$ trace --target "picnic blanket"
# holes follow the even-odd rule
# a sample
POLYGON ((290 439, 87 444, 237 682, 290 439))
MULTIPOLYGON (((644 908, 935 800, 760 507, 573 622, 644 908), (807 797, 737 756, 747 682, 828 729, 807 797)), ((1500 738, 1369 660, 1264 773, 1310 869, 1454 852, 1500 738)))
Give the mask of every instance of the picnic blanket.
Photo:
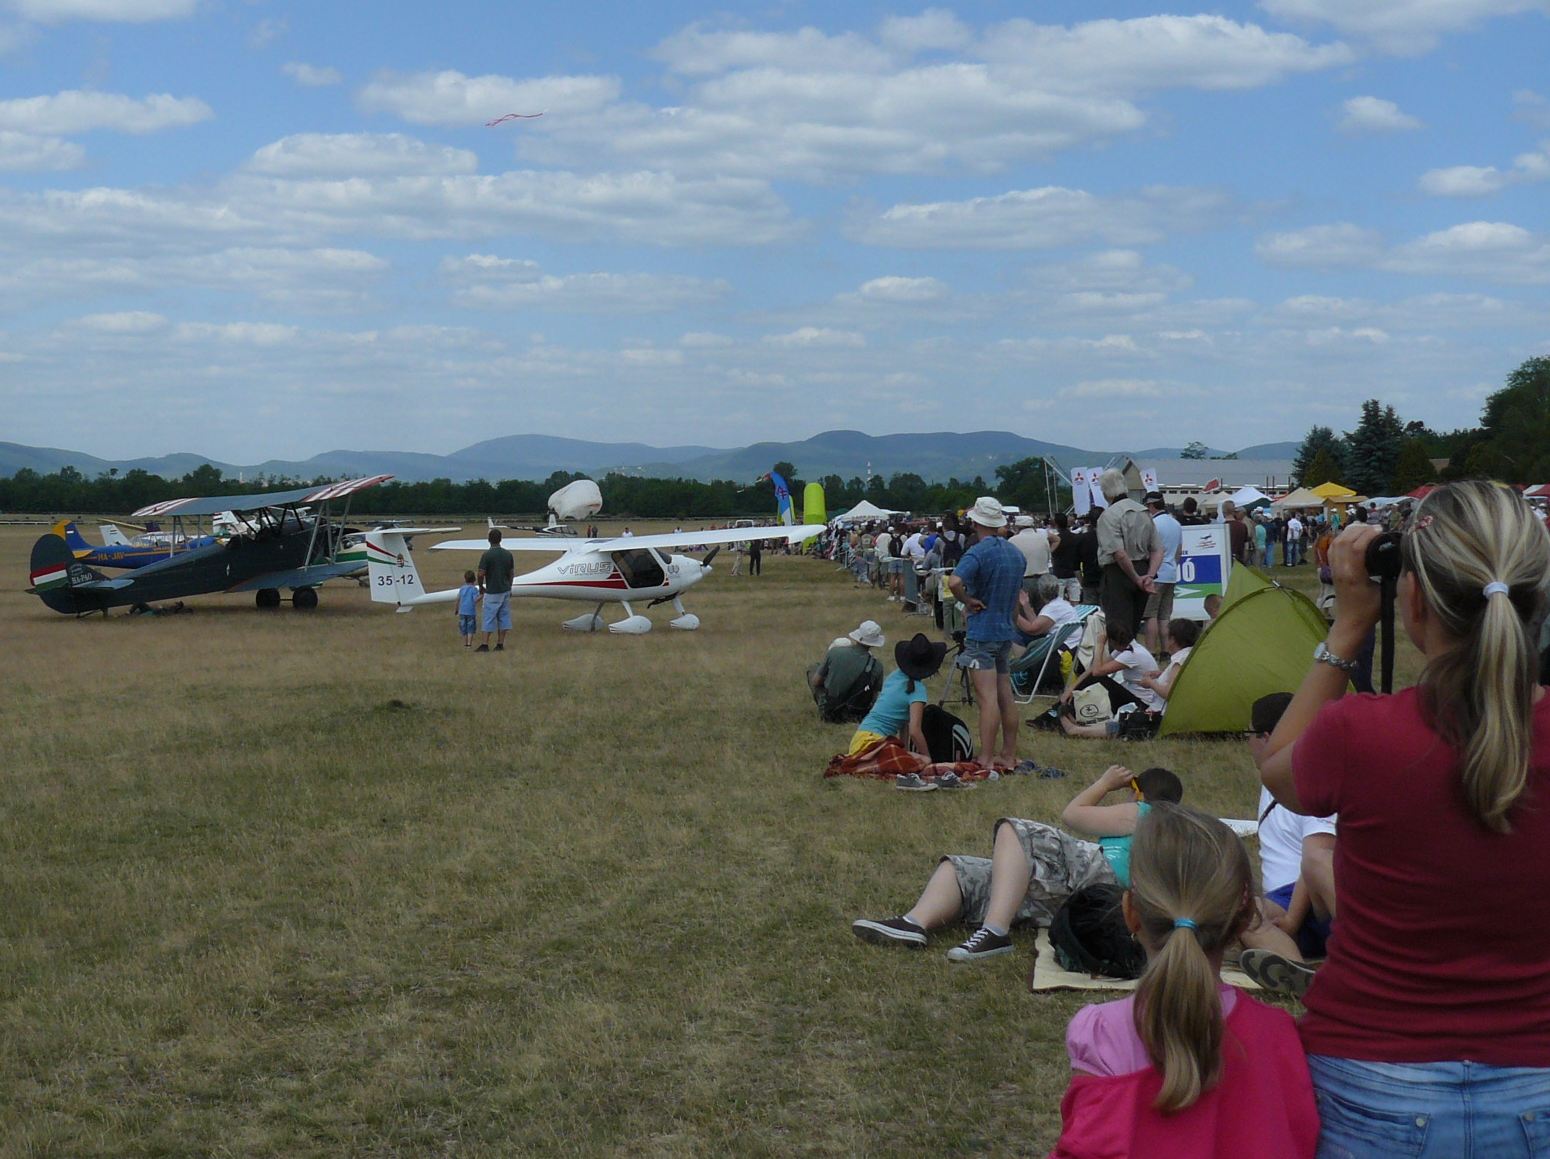
POLYGON ((855 755, 838 754, 831 759, 824 772, 824 778, 843 776, 890 780, 901 774, 916 773, 927 779, 950 772, 967 782, 987 779, 991 770, 974 762, 931 762, 929 757, 911 752, 897 738, 889 737, 855 755))
MULTIPOLYGON (((1103 977, 1068 971, 1061 967, 1055 956, 1046 929, 1041 928, 1037 934, 1035 966, 1029 979, 1029 990, 1035 992, 1061 990, 1100 990, 1129 991, 1135 989, 1139 980, 1103 977)), ((1222 980, 1240 989, 1256 991, 1261 988, 1242 971, 1224 966, 1221 972, 1222 980)))

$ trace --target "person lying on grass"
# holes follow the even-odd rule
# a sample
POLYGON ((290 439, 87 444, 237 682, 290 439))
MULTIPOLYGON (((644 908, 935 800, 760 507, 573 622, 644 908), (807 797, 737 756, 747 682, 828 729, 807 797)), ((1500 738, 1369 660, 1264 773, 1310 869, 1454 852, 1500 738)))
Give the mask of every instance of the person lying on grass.
POLYGON ((1096 842, 1081 840, 1053 825, 1017 818, 998 818, 993 828, 993 857, 944 855, 915 905, 902 916, 878 920, 861 918, 851 924, 854 935, 872 944, 924 949, 929 931, 956 921, 978 927, 975 934, 946 955, 953 962, 972 962, 1011 952, 1010 929, 1013 925, 1032 922, 1047 926, 1065 899, 1087 884, 1109 883, 1128 888, 1130 837, 1153 801, 1179 802, 1183 784, 1170 770, 1155 767, 1138 774, 1114 764, 1070 801, 1061 816, 1064 824, 1098 838, 1096 842), (1113 792, 1126 792, 1129 799, 1106 806, 1103 800, 1113 792))
POLYGON ((929 754, 929 748, 922 729, 924 710, 929 698, 925 682, 939 670, 946 653, 946 644, 933 642, 922 633, 916 633, 910 640, 898 642, 895 647, 896 670, 886 678, 874 704, 854 735, 847 755, 854 756, 876 746, 889 737, 895 737, 916 753, 929 754))

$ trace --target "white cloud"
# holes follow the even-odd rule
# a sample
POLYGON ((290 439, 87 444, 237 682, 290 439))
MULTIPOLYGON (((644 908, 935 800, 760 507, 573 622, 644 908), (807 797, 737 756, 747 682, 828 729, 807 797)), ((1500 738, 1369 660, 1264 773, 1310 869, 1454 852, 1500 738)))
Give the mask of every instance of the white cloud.
POLYGON ((253 173, 289 177, 335 177, 466 174, 478 171, 478 157, 470 151, 431 144, 400 134, 306 134, 288 136, 258 149, 247 166, 253 173))
POLYGON ((282 71, 302 87, 324 87, 342 84, 342 74, 335 68, 293 61, 282 65, 282 71))
POLYGON ((1385 51, 1413 55, 1431 49, 1443 34, 1464 30, 1493 18, 1550 10, 1545 0, 1361 0, 1355 4, 1347 0, 1260 0, 1260 7, 1275 16, 1291 21, 1329 24, 1342 33, 1366 38, 1385 51))
POLYGON ((1082 381, 1060 391, 1059 396, 1064 399, 1083 400, 1107 400, 1157 398, 1163 397, 1166 392, 1162 384, 1151 380, 1115 378, 1107 378, 1082 381))
POLYGON ((441 274, 456 286, 455 297, 460 305, 483 309, 506 310, 532 308, 591 313, 660 313, 715 301, 728 293, 727 283, 685 276, 596 272, 561 275, 544 274, 536 262, 478 254, 446 259, 441 263, 441 274))
POLYGON ((809 26, 787 34, 744 30, 721 31, 696 23, 662 41, 653 54, 673 71, 685 75, 710 75, 744 69, 821 73, 826 72, 883 72, 895 65, 895 57, 855 33, 830 35, 809 26))
POLYGON ((1532 90, 1523 89, 1514 93, 1513 98, 1515 119, 1541 129, 1550 129, 1550 99, 1532 90))
POLYGON ((723 334, 699 331, 685 333, 679 339, 679 344, 686 349, 719 349, 733 346, 733 339, 723 334))
POLYGON ((789 333, 765 336, 762 341, 769 346, 789 348, 837 349, 848 348, 860 348, 866 345, 864 337, 857 332, 810 326, 805 326, 789 333))
POLYGON ((683 365, 684 357, 681 351, 674 349, 662 349, 646 347, 637 347, 620 350, 621 361, 638 366, 657 367, 674 367, 683 365))
POLYGON ((7 0, 7 7, 21 17, 41 23, 59 23, 75 20, 102 22, 142 23, 190 17, 197 11, 199 0, 7 0))
POLYGON ((891 50, 908 54, 923 52, 957 50, 968 46, 972 40, 972 31, 947 9, 927 9, 918 16, 908 17, 895 16, 884 19, 879 31, 881 42, 891 50))
POLYGON ((34 171, 65 170, 79 167, 85 159, 84 150, 79 146, 56 137, 41 136, 0 129, 0 171, 34 171))
POLYGON ((237 322, 233 323, 181 323, 174 328, 173 338, 181 342, 194 342, 211 340, 215 342, 269 347, 293 344, 303 333, 297 326, 266 323, 237 322))
POLYGON ((1462 197, 1482 196, 1492 194, 1512 185, 1534 182, 1550 178, 1550 141, 1537 151, 1520 154, 1509 169, 1463 165, 1430 170, 1418 180, 1421 191, 1435 196, 1462 197))
POLYGON ((357 97, 366 111, 390 113, 413 123, 431 125, 477 125, 512 112, 568 119, 597 111, 618 97, 620 84, 616 78, 592 76, 561 76, 521 80, 495 75, 470 77, 453 70, 407 75, 383 74, 365 86, 357 97))
POLYGON ((1058 247, 1097 241, 1126 246, 1157 242, 1171 230, 1190 228, 1224 207, 1222 197, 1208 190, 1152 189, 1133 196, 1105 198, 1078 189, 1044 187, 955 202, 896 205, 853 229, 854 235, 866 244, 916 248, 1026 249, 1058 247))
POLYGON ((1414 130, 1422 127, 1422 122, 1417 118, 1402 111, 1395 102, 1371 96, 1358 96, 1344 101, 1342 115, 1337 125, 1340 131, 1351 134, 1380 133, 1414 130))
POLYGON ((1259 257, 1272 265, 1324 267, 1357 266, 1374 262, 1382 253, 1382 237, 1377 232, 1347 222, 1270 235, 1257 241, 1255 249, 1259 257))
POLYGON ((109 334, 143 334, 158 331, 166 328, 168 320, 160 314, 142 311, 131 311, 88 315, 78 319, 78 324, 87 329, 109 334))
POLYGON ((858 291, 858 296, 866 302, 916 304, 937 302, 948 296, 949 291, 945 284, 933 277, 916 277, 886 276, 873 279, 863 284, 858 291))
POLYGON ((1395 246, 1387 246, 1379 233, 1347 224, 1322 226, 1261 239, 1255 251, 1270 264, 1316 268, 1365 267, 1403 274, 1459 277, 1511 284, 1550 284, 1550 239, 1509 223, 1477 221, 1456 225, 1395 246))
POLYGON ((215 114, 205 102, 196 98, 179 98, 166 94, 155 94, 139 99, 117 94, 67 89, 55 95, 0 100, 0 128, 38 134, 71 134, 103 129, 139 134, 189 126, 211 118, 215 114))

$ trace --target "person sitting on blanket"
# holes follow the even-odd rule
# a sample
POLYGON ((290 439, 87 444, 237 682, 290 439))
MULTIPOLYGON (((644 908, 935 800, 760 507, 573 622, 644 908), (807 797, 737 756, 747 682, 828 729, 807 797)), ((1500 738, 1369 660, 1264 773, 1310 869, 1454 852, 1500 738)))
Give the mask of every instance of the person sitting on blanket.
POLYGON ((1062 706, 1071 705, 1077 689, 1095 684, 1107 691, 1109 703, 1109 721, 1092 724, 1079 724, 1062 711, 1058 718, 1063 731, 1071 737, 1102 738, 1117 736, 1120 732, 1118 717, 1121 708, 1132 706, 1145 713, 1160 714, 1165 707, 1166 701, 1142 681, 1144 677, 1158 675, 1158 665, 1144 645, 1135 639, 1129 625, 1110 622, 1099 640, 1093 663, 1062 695, 1062 706))
POLYGON ((992 858, 960 855, 943 856, 915 906, 901 916, 878 920, 860 918, 851 925, 856 937, 873 944, 925 948, 929 931, 955 921, 977 926, 975 934, 946 954, 954 962, 973 962, 1011 952, 1010 927, 1031 922, 1047 926, 1065 899, 1082 887, 1103 882, 1129 888, 1129 840, 1153 801, 1179 802, 1184 792, 1179 778, 1167 769, 1151 767, 1138 775, 1115 764, 1069 802, 1062 815, 1063 823, 1099 838, 1096 843, 1082 840, 1051 824, 1005 816, 994 823, 992 858), (1129 791, 1129 800, 1107 805, 1100 803, 1112 792, 1129 791))
POLYGON ((946 654, 946 644, 932 641, 922 633, 916 633, 910 640, 898 642, 895 647, 896 670, 887 677, 872 709, 860 724, 846 755, 856 755, 880 743, 887 737, 896 737, 914 752, 929 754, 929 747, 922 730, 924 708, 930 698, 924 682, 938 672, 946 654))
POLYGON ((1142 676, 1139 682, 1165 701, 1169 700, 1179 674, 1200 634, 1200 627, 1195 621, 1175 618, 1169 621, 1167 632, 1169 663, 1160 674, 1142 676))
MULTIPOLYGON (((873 649, 882 647, 885 642, 884 632, 875 621, 866 620, 848 634, 831 642, 823 660, 808 670, 808 681, 822 717, 829 721, 858 720, 870 709, 876 694, 876 686, 869 692, 861 686, 869 668, 874 668, 873 649)), ((880 674, 880 664, 873 670, 880 674)))
POLYGON ((1061 581, 1048 572, 1037 577, 1034 583, 1034 596, 1032 601, 1026 591, 1020 593, 1018 605, 1014 615, 1014 624, 1023 645, 1027 646, 1058 628, 1077 619, 1077 610, 1061 593, 1061 581), (1033 601, 1037 600, 1037 611, 1033 601))

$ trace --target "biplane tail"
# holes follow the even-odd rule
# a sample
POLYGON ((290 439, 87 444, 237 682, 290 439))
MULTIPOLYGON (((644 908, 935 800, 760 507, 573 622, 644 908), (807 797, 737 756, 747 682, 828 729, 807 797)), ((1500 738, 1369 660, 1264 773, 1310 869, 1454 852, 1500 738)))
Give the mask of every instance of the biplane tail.
POLYGON ((378 530, 366 533, 364 540, 367 556, 368 576, 373 602, 397 604, 400 611, 407 611, 426 595, 405 535, 396 531, 378 530))
POLYGON ((47 607, 63 614, 74 614, 94 609, 95 605, 89 601, 83 602, 74 589, 80 585, 104 586, 113 582, 80 562, 64 537, 51 533, 40 537, 34 545, 30 563, 31 594, 37 595, 47 607))

